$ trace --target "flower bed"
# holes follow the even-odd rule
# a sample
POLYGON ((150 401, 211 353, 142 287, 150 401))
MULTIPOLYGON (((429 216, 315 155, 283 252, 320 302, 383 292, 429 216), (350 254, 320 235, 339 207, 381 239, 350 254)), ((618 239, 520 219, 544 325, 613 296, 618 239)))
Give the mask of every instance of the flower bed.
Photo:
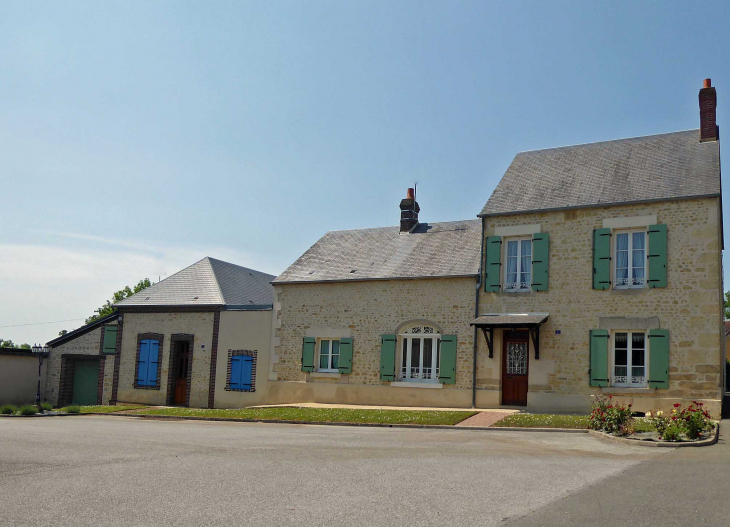
POLYGON ((701 402, 694 401, 684 409, 680 403, 675 403, 671 414, 667 416, 661 411, 647 413, 645 418, 635 418, 631 409, 631 403, 625 406, 613 402, 612 397, 598 396, 593 404, 593 409, 589 418, 590 429, 614 436, 644 441, 675 442, 693 442, 707 440, 717 428, 710 415, 701 402))

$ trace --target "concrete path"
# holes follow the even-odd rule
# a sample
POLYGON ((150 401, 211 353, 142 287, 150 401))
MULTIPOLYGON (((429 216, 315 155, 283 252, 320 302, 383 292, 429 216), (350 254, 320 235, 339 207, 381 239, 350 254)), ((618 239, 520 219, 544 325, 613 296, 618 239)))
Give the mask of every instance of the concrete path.
POLYGON ((489 427, 515 412, 502 411, 504 412, 493 411, 491 412, 480 412, 473 416, 462 421, 455 426, 459 427, 489 427))
POLYGON ((130 417, 76 416, 0 420, 0 526, 97 526, 118 525, 191 526, 272 525, 352 526, 501 525, 504 519, 522 517, 649 460, 666 460, 672 451, 611 444, 582 434, 510 432, 498 431, 401 429, 157 420, 130 417))

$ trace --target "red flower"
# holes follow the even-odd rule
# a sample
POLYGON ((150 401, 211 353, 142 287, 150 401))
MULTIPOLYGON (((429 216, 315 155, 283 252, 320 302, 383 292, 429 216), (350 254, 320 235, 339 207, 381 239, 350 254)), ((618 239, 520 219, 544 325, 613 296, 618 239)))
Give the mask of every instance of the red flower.
POLYGON ((682 405, 679 403, 675 403, 673 406, 676 408, 680 407, 682 405))

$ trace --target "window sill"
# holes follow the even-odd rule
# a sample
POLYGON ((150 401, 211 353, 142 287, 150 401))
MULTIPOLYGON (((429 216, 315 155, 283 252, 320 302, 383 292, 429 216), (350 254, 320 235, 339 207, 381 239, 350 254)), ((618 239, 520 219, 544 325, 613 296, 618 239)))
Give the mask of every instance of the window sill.
POLYGON ((531 289, 506 289, 502 292, 506 293, 511 294, 528 293, 532 291, 531 289))
POLYGON ((601 393, 607 395, 622 395, 643 394, 647 394, 654 393, 655 389, 648 387, 617 387, 604 387, 601 389, 601 393))
POLYGON ((309 376, 315 378, 340 378, 342 374, 339 372, 311 372, 310 371, 309 376))
POLYGON ((390 387, 399 387, 418 388, 422 388, 439 389, 443 388, 443 384, 436 382, 421 382, 399 381, 394 381, 390 383, 390 387))

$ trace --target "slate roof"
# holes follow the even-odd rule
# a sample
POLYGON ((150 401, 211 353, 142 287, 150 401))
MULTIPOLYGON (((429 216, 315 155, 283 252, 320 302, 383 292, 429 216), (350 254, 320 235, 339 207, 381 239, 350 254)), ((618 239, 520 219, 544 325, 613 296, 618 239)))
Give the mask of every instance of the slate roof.
POLYGON ((518 153, 479 215, 481 216, 616 203, 637 202, 703 196, 716 196, 720 194, 720 141, 699 143, 699 129, 679 132, 518 153))
POLYGON ((230 308, 264 308, 273 306, 273 288, 270 283, 274 276, 212 258, 207 257, 138 293, 116 304, 120 307, 141 306, 175 306, 218 305, 230 308))
POLYGON ((278 277, 272 283, 289 283, 370 280, 383 279, 470 276, 478 275, 480 252, 481 220, 467 220, 441 223, 419 223, 411 233, 399 233, 399 227, 390 227, 328 232, 278 277))

